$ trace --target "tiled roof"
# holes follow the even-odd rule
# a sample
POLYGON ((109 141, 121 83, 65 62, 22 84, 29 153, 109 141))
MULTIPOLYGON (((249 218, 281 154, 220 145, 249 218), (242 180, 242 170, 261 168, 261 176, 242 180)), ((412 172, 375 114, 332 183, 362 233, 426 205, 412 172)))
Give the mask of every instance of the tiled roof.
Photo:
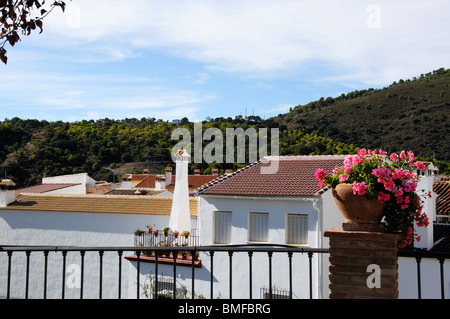
POLYGON ((433 183, 433 191, 437 194, 436 205, 436 214, 439 215, 450 215, 450 177, 448 176, 441 176, 440 180, 436 182, 433 183))
POLYGON ((335 167, 342 166, 343 162, 347 155, 318 156, 291 156, 267 157, 242 169, 230 174, 223 175, 200 187, 197 191, 198 194, 211 195, 257 196, 289 197, 302 196, 313 196, 319 191, 318 182, 315 178, 314 173, 319 167, 330 173, 335 167), (278 170, 272 174, 263 174, 261 169, 264 167, 270 167, 273 160, 278 160, 278 170))
MULTIPOLYGON (((16 201, 1 209, 6 210, 20 210, 43 211, 95 213, 135 214, 166 215, 170 215, 172 204, 172 197, 160 196, 142 196, 98 195, 59 195, 49 194, 45 195, 31 194, 23 194, 15 199, 16 201)), ((190 212, 191 216, 197 216, 197 200, 194 198, 190 198, 190 212)))
POLYGON ((156 175, 151 174, 153 175, 148 174, 150 175, 145 176, 139 183, 135 185, 135 187, 140 188, 155 188, 156 175))
POLYGON ((61 189, 73 186, 80 185, 80 183, 49 183, 47 184, 42 184, 28 187, 19 189, 18 188, 15 192, 16 196, 22 193, 44 193, 61 189))
MULTIPOLYGON (((210 175, 188 175, 188 187, 191 189, 195 189, 217 177, 218 176, 210 175)), ((136 188, 154 188, 157 175, 154 175, 150 174, 145 177, 142 181, 135 185, 136 188)), ((176 175, 172 175, 171 181, 171 185, 166 185, 167 190, 168 189, 173 189, 176 181, 176 175)))

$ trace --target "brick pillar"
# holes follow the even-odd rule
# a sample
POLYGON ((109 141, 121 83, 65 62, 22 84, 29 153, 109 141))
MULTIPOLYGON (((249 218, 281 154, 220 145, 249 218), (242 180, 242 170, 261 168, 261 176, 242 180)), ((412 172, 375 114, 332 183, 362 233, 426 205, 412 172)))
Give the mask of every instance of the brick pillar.
POLYGON ((329 237, 330 241, 330 258, 329 277, 330 299, 370 299, 374 298, 389 299, 398 299, 398 259, 397 254, 398 248, 397 244, 400 238, 400 234, 384 233, 384 224, 371 224, 367 225, 348 223, 344 223, 342 228, 334 228, 324 232, 324 236, 329 237), (370 269, 368 265, 372 265, 370 269), (376 268, 372 268, 374 264, 376 268))

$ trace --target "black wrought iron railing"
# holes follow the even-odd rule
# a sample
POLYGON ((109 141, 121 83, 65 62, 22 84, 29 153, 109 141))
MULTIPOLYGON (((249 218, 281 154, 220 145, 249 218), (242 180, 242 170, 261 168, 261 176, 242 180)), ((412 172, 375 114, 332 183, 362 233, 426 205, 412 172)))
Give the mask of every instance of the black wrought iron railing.
MULTIPOLYGON (((129 274, 124 274, 123 267, 124 257, 128 254, 136 255, 136 297, 141 298, 143 294, 143 287, 141 267, 144 263, 144 253, 152 252, 154 256, 154 280, 151 287, 151 298, 180 298, 180 287, 177 283, 176 277, 178 264, 177 258, 180 247, 86 247, 37 246, 0 246, 0 298, 17 298, 26 299, 30 298, 31 280, 38 278, 43 282, 39 286, 39 297, 33 290, 33 298, 47 299, 50 280, 54 291, 55 285, 60 285, 60 292, 56 298, 66 299, 67 272, 69 253, 72 261, 75 257, 79 266, 79 298, 84 299, 87 289, 95 289, 99 293, 95 298, 102 299, 105 285, 109 287, 115 286, 114 290, 118 294, 113 298, 122 299, 122 292, 123 278, 129 279, 129 274), (169 249, 172 253, 173 278, 167 277, 162 281, 159 271, 159 259, 169 249), (85 257, 88 253, 91 259, 96 256, 95 269, 98 274, 95 278, 96 284, 90 276, 89 283, 85 276, 87 266, 92 273, 92 262, 86 264, 85 257), (57 256, 61 270, 56 273, 59 278, 49 272, 49 257, 51 253, 53 261, 57 256), (103 280, 105 272, 118 273, 114 282, 109 278, 107 283, 103 280), (14 277, 20 269, 20 280, 14 277), (108 262, 104 263, 104 257, 108 253, 108 262), (12 289, 21 293, 11 295, 12 289), (12 285, 22 285, 18 289, 12 285), (39 268, 35 265, 39 259, 39 268)), ((228 296, 222 297, 233 299, 233 280, 235 276, 233 272, 233 259, 236 254, 243 254, 247 256, 248 266, 248 298, 253 299, 254 284, 253 279, 255 269, 261 266, 253 264, 254 256, 258 254, 265 255, 268 262, 266 288, 263 293, 264 298, 276 298, 280 295, 279 291, 275 290, 272 275, 274 271, 272 260, 274 254, 283 254, 288 260, 288 269, 283 271, 287 273, 289 286, 283 293, 283 297, 294 298, 293 291, 294 278, 292 261, 293 255, 300 254, 306 256, 308 268, 301 271, 308 273, 309 299, 314 297, 313 279, 314 273, 313 260, 321 255, 329 253, 327 249, 304 248, 281 245, 232 245, 228 246, 185 246, 180 249, 193 253, 200 252, 207 253, 209 257, 203 264, 209 263, 208 267, 210 276, 209 291, 204 297, 214 298, 215 281, 214 264, 217 256, 224 253, 227 258, 228 264, 220 264, 221 272, 228 272, 228 296)), ((430 258, 440 263, 440 282, 441 298, 445 299, 444 263, 450 256, 420 251, 411 251, 407 252, 399 252, 399 256, 416 258, 417 268, 418 298, 422 298, 421 283, 421 259, 430 258)), ((191 298, 196 297, 196 275, 199 270, 196 266, 194 258, 191 258, 191 281, 189 289, 191 298)))

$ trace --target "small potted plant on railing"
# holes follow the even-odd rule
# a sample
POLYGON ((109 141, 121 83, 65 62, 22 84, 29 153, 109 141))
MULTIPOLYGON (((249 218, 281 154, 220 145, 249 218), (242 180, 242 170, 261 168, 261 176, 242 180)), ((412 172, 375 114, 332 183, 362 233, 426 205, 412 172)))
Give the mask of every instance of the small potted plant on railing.
POLYGON ((170 228, 168 227, 164 227, 163 230, 164 236, 167 237, 169 233, 170 228))
POLYGON ((136 229, 134 233, 135 236, 143 236, 141 235, 145 232, 144 231, 140 229, 136 229))
POLYGON ((177 239, 179 235, 179 233, 176 229, 173 234, 174 234, 174 238, 177 239))
POLYGON ((184 231, 180 234, 183 236, 184 236, 187 240, 190 234, 190 232, 188 231, 184 231))
POLYGON ((150 225, 146 225, 147 229, 148 229, 148 233, 152 233, 153 231, 154 226, 155 228, 155 224, 152 225, 148 224, 150 225))
POLYGON ((158 237, 159 231, 160 230, 155 230, 153 233, 155 237, 158 237))

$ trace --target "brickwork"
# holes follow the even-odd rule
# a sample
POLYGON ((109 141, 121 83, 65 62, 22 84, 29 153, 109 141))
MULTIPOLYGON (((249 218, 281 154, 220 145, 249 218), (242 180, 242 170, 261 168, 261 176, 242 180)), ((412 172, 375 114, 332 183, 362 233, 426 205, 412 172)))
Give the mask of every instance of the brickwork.
POLYGON ((358 224, 344 224, 342 228, 335 228, 325 231, 324 236, 329 237, 330 241, 330 258, 329 277, 330 299, 371 299, 375 298, 388 299, 398 299, 398 260, 397 253, 398 249, 397 244, 400 238, 399 234, 386 233, 382 231, 383 227, 375 225, 366 226, 358 224), (376 278, 379 273, 379 286, 374 284, 376 278), (373 265, 378 268, 379 272, 377 272, 368 266, 373 265))

